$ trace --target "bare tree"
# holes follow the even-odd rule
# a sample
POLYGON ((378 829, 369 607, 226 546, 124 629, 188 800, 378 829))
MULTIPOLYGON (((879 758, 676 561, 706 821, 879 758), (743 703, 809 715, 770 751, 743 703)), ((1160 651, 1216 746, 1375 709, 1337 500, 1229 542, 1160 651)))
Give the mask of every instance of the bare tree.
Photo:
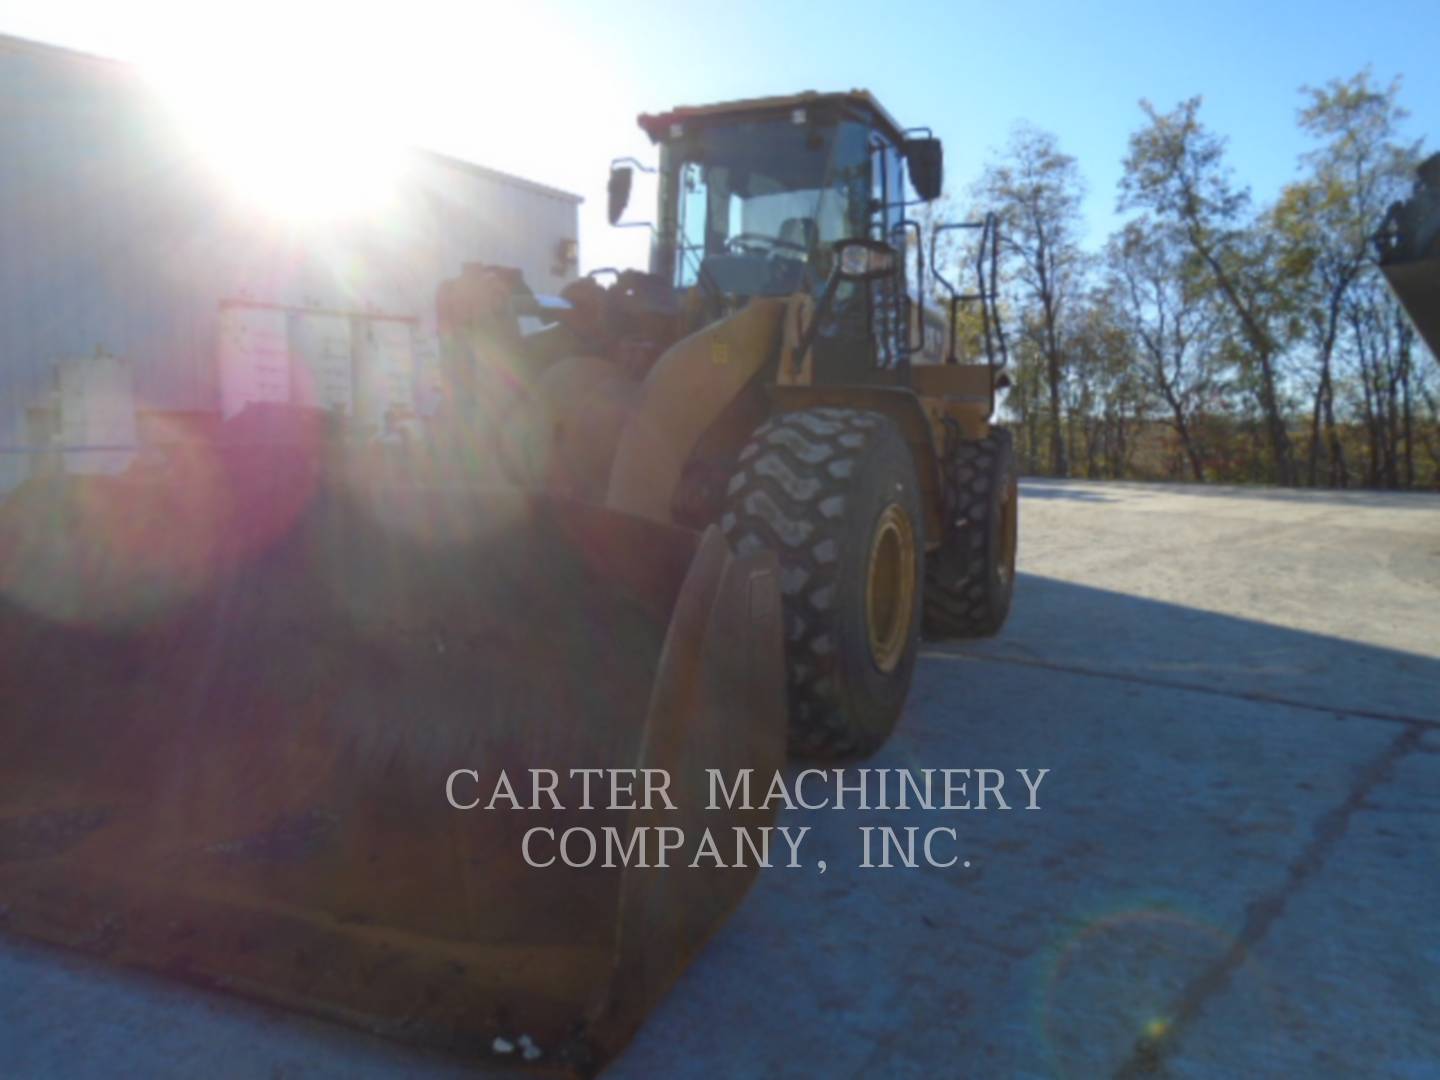
POLYGON ((1130 222, 1107 246, 1108 296, 1118 318, 1129 332, 1146 384, 1163 403, 1196 481, 1205 481, 1204 454, 1197 429, 1197 416, 1220 386, 1222 359, 1215 339, 1222 325, 1208 281, 1182 246, 1183 241, 1157 226, 1152 220, 1130 222))
POLYGON ((1317 484, 1323 442, 1328 484, 1344 487, 1349 475, 1335 414, 1335 354, 1347 297, 1363 275, 1375 274, 1372 238, 1389 204, 1403 192, 1419 148, 1398 143, 1397 126, 1406 114, 1397 104, 1398 82, 1377 89, 1366 70, 1346 80, 1332 80, 1322 88, 1304 88, 1307 103, 1299 112, 1300 127, 1322 144, 1302 159, 1310 174, 1285 188, 1269 218, 1281 244, 1283 270, 1298 286, 1306 335, 1314 351, 1315 362, 1307 468, 1308 483, 1317 484))
POLYGON ((1277 270, 1270 236, 1250 226, 1248 190, 1234 186, 1224 162, 1224 141, 1199 123, 1199 96, 1182 103, 1169 113, 1160 113, 1148 102, 1140 103, 1150 122, 1132 135, 1121 184, 1121 209, 1136 208, 1149 212, 1158 223, 1175 228, 1184 239, 1234 317, 1237 328, 1248 349, 1248 360, 1254 372, 1252 383, 1263 418, 1277 481, 1292 486, 1297 479, 1280 387, 1279 362, 1284 348, 1285 278, 1277 270))
POLYGON ((1357 372, 1357 404, 1365 434, 1366 463, 1364 481, 1368 486, 1390 488, 1409 487, 1415 484, 1415 424, 1413 414, 1415 391, 1426 389, 1415 373, 1415 331, 1383 284, 1376 277, 1368 277, 1353 289, 1345 304, 1344 315, 1357 372))
POLYGON ((1054 135, 1023 124, 1015 129, 1004 152, 986 167, 974 191, 979 201, 995 210, 1001 222, 1000 246, 1019 320, 1019 330, 1043 361, 1050 416, 1050 470, 1057 476, 1069 475, 1069 464, 1064 429, 1062 400, 1066 366, 1061 330, 1066 306, 1081 286, 1086 262, 1078 241, 1083 184, 1074 158, 1061 152, 1054 135))
POLYGON ((1135 364, 1130 336, 1106 290, 1094 288, 1070 308, 1066 329, 1071 378, 1067 381, 1068 428, 1073 463, 1083 459, 1088 477, 1123 478, 1129 470, 1136 448, 1136 436, 1149 408, 1150 396, 1141 369, 1135 364))

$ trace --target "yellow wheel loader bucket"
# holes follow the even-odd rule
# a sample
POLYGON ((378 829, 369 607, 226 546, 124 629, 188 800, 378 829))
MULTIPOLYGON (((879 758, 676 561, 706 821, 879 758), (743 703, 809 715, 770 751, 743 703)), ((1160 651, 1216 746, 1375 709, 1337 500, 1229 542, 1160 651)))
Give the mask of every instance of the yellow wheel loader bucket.
MULTIPOLYGON (((720 834, 770 825, 773 813, 708 808, 708 770, 769 772, 781 767, 785 727, 779 592, 771 556, 735 558, 714 529, 702 536, 598 508, 523 493, 436 489, 398 479, 360 484, 300 456, 220 451, 181 480, 74 478, 31 483, 0 506, 0 926, 451 1051, 587 1074, 613 1055, 747 889, 755 870, 689 866, 691 850, 670 851, 668 869, 656 868, 656 826, 720 834), (586 810, 569 775, 573 769, 663 769, 674 808, 612 809, 608 785, 597 779, 586 810), (606 826, 625 841, 643 840, 651 866, 602 864, 606 826), (577 826, 602 840, 590 865, 565 866, 558 838, 577 826), (530 769, 555 770, 564 809, 531 807, 530 769), (525 810, 503 800, 486 810, 503 768, 525 810)), ((568 845, 572 863, 584 863, 587 832, 568 845)))

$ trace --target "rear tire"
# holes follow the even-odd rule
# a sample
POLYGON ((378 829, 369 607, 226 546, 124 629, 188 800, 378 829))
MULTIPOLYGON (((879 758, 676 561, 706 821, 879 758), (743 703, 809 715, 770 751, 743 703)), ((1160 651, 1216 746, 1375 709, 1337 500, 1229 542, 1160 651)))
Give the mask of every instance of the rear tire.
POLYGON ((926 636, 933 640, 994 636, 1003 627, 1011 607, 1018 536, 1018 490, 1011 432, 996 426, 985 439, 954 442, 943 464, 945 529, 942 545, 927 559, 924 626, 926 636))
POLYGON ((775 416, 760 427, 742 450, 730 481, 720 525, 738 554, 769 547, 779 556, 786 636, 790 751, 797 756, 832 757, 869 754, 892 732, 908 693, 917 651, 922 604, 923 520, 913 458, 899 430, 882 414, 839 408, 818 408, 775 416))

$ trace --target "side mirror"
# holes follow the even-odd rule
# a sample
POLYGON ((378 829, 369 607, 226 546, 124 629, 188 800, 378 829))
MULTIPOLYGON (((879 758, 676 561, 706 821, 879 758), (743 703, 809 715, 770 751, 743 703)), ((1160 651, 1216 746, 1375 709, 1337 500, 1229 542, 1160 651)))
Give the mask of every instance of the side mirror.
POLYGON ((943 185, 943 146, 939 139, 931 137, 905 139, 902 149, 908 164, 908 170, 912 186, 923 201, 930 201, 940 196, 943 185))
POLYGON ((854 238, 837 242, 835 246, 836 256, 836 274, 839 280, 851 282, 870 282, 893 276, 898 268, 900 256, 892 246, 880 240, 854 238))
POLYGON ((613 165, 608 180, 608 219, 612 226, 617 224, 627 205, 630 197, 633 178, 633 169, 627 165, 613 165))

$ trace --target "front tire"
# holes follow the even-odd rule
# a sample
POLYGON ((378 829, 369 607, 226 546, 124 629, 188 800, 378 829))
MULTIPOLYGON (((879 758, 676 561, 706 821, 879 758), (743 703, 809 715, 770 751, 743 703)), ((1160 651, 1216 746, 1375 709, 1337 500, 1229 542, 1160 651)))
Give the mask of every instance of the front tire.
POLYGON ((798 756, 835 757, 868 754, 882 745, 893 729, 907 696, 918 649, 924 557, 923 518, 913 459, 900 431, 882 414, 839 408, 818 408, 775 416, 760 427, 742 450, 730 482, 720 524, 738 554, 769 547, 779 556, 786 631, 790 751, 798 756))

